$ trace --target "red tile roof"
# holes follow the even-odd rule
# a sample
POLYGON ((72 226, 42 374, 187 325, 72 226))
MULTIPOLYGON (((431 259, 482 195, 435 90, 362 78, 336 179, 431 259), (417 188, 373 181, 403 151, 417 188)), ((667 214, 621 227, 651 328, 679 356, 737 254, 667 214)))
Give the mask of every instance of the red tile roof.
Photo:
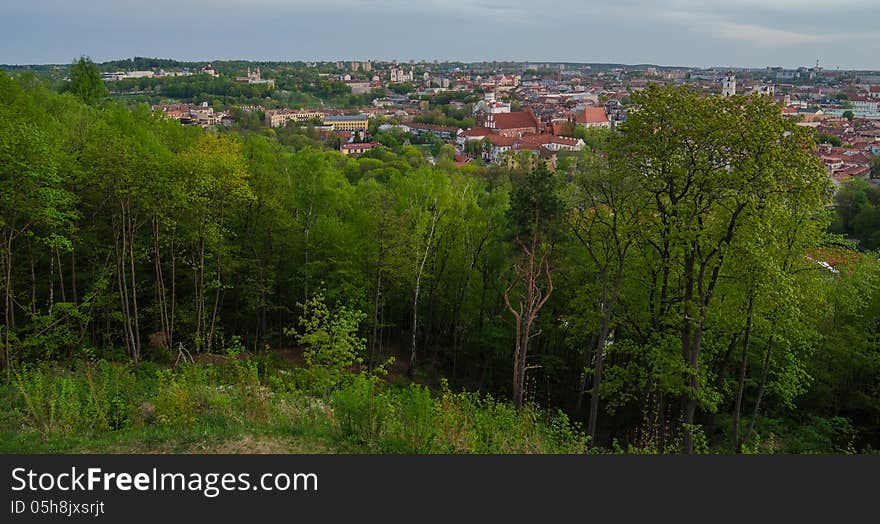
POLYGON ((589 107, 576 117, 576 122, 586 124, 591 124, 608 123, 609 121, 607 114, 604 107, 589 107))
POLYGON ((470 129, 466 130, 461 133, 460 132, 460 136, 469 137, 484 137, 494 133, 494 130, 484 127, 477 127, 470 129))
POLYGON ((512 137, 508 137, 501 135, 492 134, 487 136, 487 140, 493 145, 499 147, 510 147, 514 145, 517 141, 517 139, 512 137))
POLYGON ((551 139, 551 143, 559 144, 564 145, 571 146, 573 147, 578 145, 579 139, 557 136, 553 136, 551 139))
POLYGON ((538 124, 535 118, 530 112, 524 111, 517 112, 503 113, 493 114, 495 129, 503 129, 538 128, 538 124))
POLYGON ((548 134, 531 134, 529 135, 523 135, 520 140, 520 146, 525 147, 536 147, 545 144, 551 143, 552 139, 552 135, 548 134))

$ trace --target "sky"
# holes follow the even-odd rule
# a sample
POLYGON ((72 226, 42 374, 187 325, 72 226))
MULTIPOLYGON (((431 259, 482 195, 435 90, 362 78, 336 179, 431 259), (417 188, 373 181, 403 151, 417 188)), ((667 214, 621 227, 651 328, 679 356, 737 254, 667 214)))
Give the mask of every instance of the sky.
POLYGON ((0 0, 0 64, 68 63, 83 54, 98 62, 140 56, 195 60, 247 59, 252 60, 429 60, 624 63, 709 67, 813 66, 817 59, 825 69, 880 69, 880 0, 307 0, 0 0))

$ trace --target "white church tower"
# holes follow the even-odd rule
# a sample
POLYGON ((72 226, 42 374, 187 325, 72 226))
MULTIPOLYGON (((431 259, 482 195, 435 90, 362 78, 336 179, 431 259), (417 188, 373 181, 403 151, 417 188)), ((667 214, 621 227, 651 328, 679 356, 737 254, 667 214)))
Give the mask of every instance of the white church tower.
POLYGON ((722 83, 722 97, 728 97, 736 95, 736 77, 732 71, 728 71, 722 83))

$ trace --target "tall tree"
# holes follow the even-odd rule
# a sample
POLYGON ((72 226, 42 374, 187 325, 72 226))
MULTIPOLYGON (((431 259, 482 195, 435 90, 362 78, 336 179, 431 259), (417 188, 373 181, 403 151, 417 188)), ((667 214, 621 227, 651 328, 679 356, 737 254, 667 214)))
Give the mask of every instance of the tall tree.
POLYGON ((646 206, 645 196, 638 174, 623 167, 609 166, 605 157, 583 158, 571 193, 570 216, 571 228, 581 247, 595 266, 598 277, 598 291, 595 301, 597 305, 596 312, 599 319, 598 334, 590 340, 595 340, 595 346, 591 348, 593 368, 587 434, 595 440, 604 360, 615 311, 620 295, 628 253, 637 240, 639 224, 644 218, 646 206))
POLYGON ((559 181, 547 168, 543 161, 538 160, 535 166, 514 188, 508 213, 514 248, 512 277, 505 290, 504 301, 514 320, 515 333, 513 387, 513 403, 518 410, 523 404, 529 344, 534 335, 533 330, 535 321, 554 291, 552 259, 553 247, 564 205, 558 193, 559 181))
POLYGON ((0 71, 0 252, 2 264, 3 301, 4 317, 2 363, 9 378, 13 355, 12 348, 15 326, 15 295, 16 254, 19 242, 29 235, 36 234, 36 240, 44 239, 51 242, 56 249, 69 243, 66 236, 73 214, 73 198, 64 188, 64 176, 58 171, 59 157, 57 136, 41 122, 46 122, 48 118, 27 96, 17 83, 0 71))
POLYGON ((701 401, 701 353, 703 339, 719 280, 732 244, 741 233, 741 224, 745 217, 766 204, 771 194, 788 191, 812 191, 814 205, 820 205, 827 178, 815 158, 810 154, 811 136, 781 117, 776 104, 762 97, 705 97, 684 88, 652 88, 632 96, 637 109, 622 128, 621 142, 615 150, 633 170, 642 174, 653 205, 655 227, 650 229, 648 242, 653 246, 661 267, 660 289, 655 293, 659 315, 655 327, 664 330, 677 324, 684 375, 681 396, 682 452, 693 453, 697 409, 701 401))
POLYGON ((100 72, 96 64, 87 57, 83 56, 71 65, 67 90, 89 105, 95 105, 104 97, 108 94, 106 87, 103 82, 100 72))

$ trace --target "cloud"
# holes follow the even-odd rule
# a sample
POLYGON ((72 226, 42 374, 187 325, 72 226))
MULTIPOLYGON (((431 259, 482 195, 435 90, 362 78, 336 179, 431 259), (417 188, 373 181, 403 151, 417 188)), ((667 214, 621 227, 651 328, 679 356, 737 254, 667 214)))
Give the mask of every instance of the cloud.
POLYGON ((529 0, 232 0, 31 0, 25 2, 0 1, 0 62, 68 60, 71 52, 109 58, 132 56, 292 58, 383 57, 407 56, 428 58, 562 60, 642 63, 646 61, 684 65, 734 64, 746 66, 767 61, 794 66, 820 58, 826 63, 845 61, 841 66, 875 67, 880 45, 875 29, 878 18, 877 0, 555 0, 549 5, 529 0))
POLYGON ((690 29, 712 34, 722 38, 744 42, 759 46, 768 47, 799 45, 826 42, 832 39, 831 35, 812 34, 769 27, 754 24, 723 21, 719 21, 704 28, 695 27, 690 29))
MULTIPOLYGON (((821 33, 790 28, 782 28, 740 19, 734 16, 696 9, 686 9, 682 7, 708 5, 707 2, 690 0, 684 1, 671 0, 662 5, 647 9, 640 8, 633 4, 623 7, 612 7, 611 10, 624 17, 644 17, 677 25, 690 32, 701 35, 708 35, 723 39, 741 42, 757 47, 777 47, 820 43, 835 39, 836 35, 825 32, 821 33)), ((790 5, 795 0, 789 0, 790 5)))

